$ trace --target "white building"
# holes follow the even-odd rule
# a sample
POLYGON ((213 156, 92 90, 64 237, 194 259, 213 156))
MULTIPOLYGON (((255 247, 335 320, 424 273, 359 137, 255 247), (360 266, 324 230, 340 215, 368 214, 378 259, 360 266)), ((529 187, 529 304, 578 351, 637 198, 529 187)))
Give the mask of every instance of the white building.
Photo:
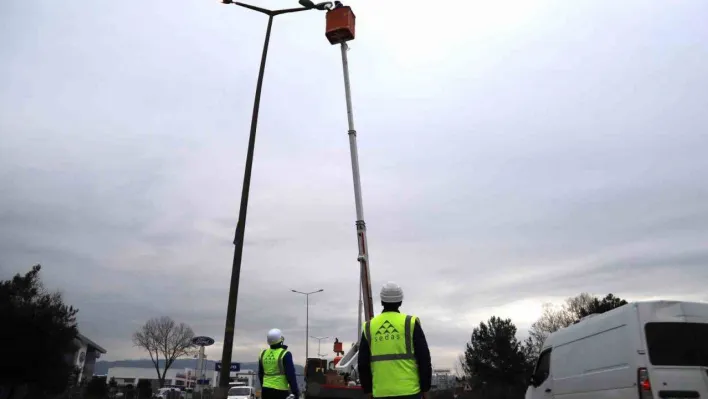
MULTIPOLYGON (((140 380, 147 380, 158 383, 158 375, 155 367, 112 367, 108 369, 107 378, 108 382, 113 377, 119 386, 131 385, 136 386, 140 380)), ((190 368, 178 369, 171 368, 167 370, 165 377, 165 386, 176 386, 193 387, 195 382, 194 375, 194 369, 190 368)), ((243 370, 239 372, 230 372, 231 382, 239 382, 251 386, 258 387, 257 374, 251 370, 243 370)), ((208 380, 208 385, 214 387, 218 386, 219 372, 212 369, 203 371, 198 378, 208 380)))
POLYGON ((432 369, 432 390, 444 390, 454 388, 455 384, 454 382, 455 380, 454 376, 451 375, 451 369, 432 369))
POLYGON ((79 381, 92 378, 94 371, 95 363, 101 354, 105 354, 106 350, 88 338, 81 334, 78 334, 75 340, 75 343, 77 348, 74 353, 70 354, 69 355, 73 364, 81 370, 78 377, 79 381))
MULTIPOLYGON (((139 380, 158 381, 158 375, 155 367, 112 367, 108 369, 107 380, 114 378, 119 386, 124 386, 130 384, 136 386, 139 380)), ((165 377, 165 386, 194 386, 194 369, 187 368, 181 369, 171 368, 167 370, 165 377)), ((210 375, 216 372, 207 370, 205 377, 213 382, 214 376, 210 375)))

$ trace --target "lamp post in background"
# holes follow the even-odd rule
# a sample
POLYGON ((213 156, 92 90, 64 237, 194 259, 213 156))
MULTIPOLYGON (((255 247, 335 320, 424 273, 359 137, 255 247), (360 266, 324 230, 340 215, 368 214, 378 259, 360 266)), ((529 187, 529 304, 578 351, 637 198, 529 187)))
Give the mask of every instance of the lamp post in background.
POLYGON ((309 292, 303 292, 295 290, 290 290, 294 293, 301 294, 306 296, 306 342, 305 340, 306 346, 306 352, 305 367, 307 367, 307 360, 309 357, 309 296, 313 294, 323 292, 323 289, 318 289, 320 290, 309 292))
POLYGON ((233 342, 240 275, 250 186, 260 101, 264 74, 273 20, 275 16, 285 14, 311 10, 327 10, 332 6, 330 2, 315 4, 310 1, 299 1, 304 7, 275 10, 270 10, 236 1, 228 0, 221 0, 225 4, 232 4, 268 15, 268 22, 257 81, 252 114, 240 205, 238 221, 235 232, 234 242, 235 246, 227 307, 224 342, 222 356, 222 368, 220 374, 220 391, 217 397, 225 398, 228 391, 233 342))
POLYGON ((328 337, 318 337, 312 336, 309 338, 312 338, 318 340, 318 351, 317 356, 320 357, 326 356, 326 354, 322 354, 320 353, 321 345, 321 341, 330 338, 328 337))

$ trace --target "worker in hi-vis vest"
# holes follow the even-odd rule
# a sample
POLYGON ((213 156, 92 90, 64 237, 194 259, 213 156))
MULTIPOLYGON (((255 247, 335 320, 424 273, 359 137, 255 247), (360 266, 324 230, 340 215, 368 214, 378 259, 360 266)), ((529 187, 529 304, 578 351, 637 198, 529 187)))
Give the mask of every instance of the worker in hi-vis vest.
POLYGON ((358 368, 361 385, 365 393, 374 398, 405 398, 410 399, 422 397, 426 399, 432 383, 432 368, 429 348, 418 317, 400 313, 399 309, 403 300, 403 291, 397 283, 389 282, 383 285, 380 295, 383 311, 364 325, 361 338, 358 359, 358 368))
POLYGON ((284 343, 284 337, 279 329, 271 329, 267 335, 267 341, 270 347, 262 351, 259 357, 258 375, 261 386, 261 399, 286 399, 291 393, 298 399, 299 393, 297 382, 295 369, 292 356, 284 343))

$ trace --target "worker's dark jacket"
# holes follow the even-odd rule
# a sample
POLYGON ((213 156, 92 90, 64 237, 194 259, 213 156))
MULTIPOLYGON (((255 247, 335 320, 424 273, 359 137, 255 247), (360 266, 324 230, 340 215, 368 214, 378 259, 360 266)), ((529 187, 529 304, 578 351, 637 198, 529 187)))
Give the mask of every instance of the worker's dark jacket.
MULTIPOLYGON (((299 391, 297 382, 295 369, 291 352, 286 352, 282 359, 285 370, 286 378, 290 387, 292 394, 299 398, 299 391)), ((262 363, 259 356, 258 376, 262 392, 274 390, 271 388, 263 388, 264 372, 262 363)), ((275 349, 282 348, 287 350, 288 346, 281 344, 270 345, 270 349, 275 349)), ((262 394, 261 397, 265 397, 262 394)))
MULTIPOLYGON (((413 342, 414 356, 418 366, 419 379, 421 392, 427 392, 430 390, 432 381, 432 368, 430 352, 425 336, 418 319, 416 321, 413 332, 413 342)), ((370 346, 364 334, 362 333, 358 358, 358 369, 361 385, 365 393, 370 394, 373 390, 370 346)), ((395 397, 398 398, 415 398, 421 395, 395 397)), ((385 308, 384 312, 399 312, 396 310, 386 310, 385 308)))

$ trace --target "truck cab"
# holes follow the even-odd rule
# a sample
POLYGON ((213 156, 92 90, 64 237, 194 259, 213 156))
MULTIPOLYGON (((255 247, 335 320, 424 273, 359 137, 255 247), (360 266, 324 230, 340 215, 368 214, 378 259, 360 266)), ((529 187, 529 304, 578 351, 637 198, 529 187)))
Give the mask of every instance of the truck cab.
POLYGON ((334 352, 336 356, 332 360, 316 358, 308 358, 305 369, 305 399, 364 399, 368 396, 363 392, 362 388, 358 383, 356 373, 357 345, 353 345, 350 351, 342 357, 343 352, 341 343, 337 340, 334 345, 334 352))

